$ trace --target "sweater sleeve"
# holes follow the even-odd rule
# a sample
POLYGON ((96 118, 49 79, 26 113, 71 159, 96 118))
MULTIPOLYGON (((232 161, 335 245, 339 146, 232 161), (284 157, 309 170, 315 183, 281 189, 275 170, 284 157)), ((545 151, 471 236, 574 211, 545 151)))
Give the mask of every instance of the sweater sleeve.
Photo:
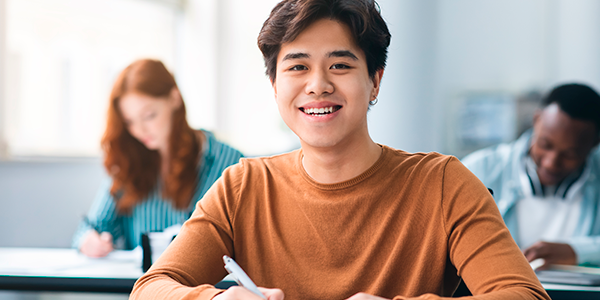
MULTIPOLYGON (((113 237, 114 242, 123 236, 123 228, 120 226, 119 217, 116 210, 116 204, 113 197, 110 192, 110 188, 112 184, 112 180, 106 180, 99 189, 87 215, 88 220, 98 229, 102 232, 109 232, 113 237)), ((82 221, 79 225, 74 235, 71 247, 79 249, 84 238, 88 231, 92 229, 87 223, 82 221)))
POLYGON ((448 250, 450 260, 456 268, 459 275, 473 294, 473 299, 550 299, 547 295, 530 266, 509 233, 494 202, 492 197, 484 185, 455 158, 450 158, 447 162, 443 173, 442 188, 442 205, 444 226, 448 239, 448 250))
POLYGON ((233 233, 231 225, 232 215, 239 197, 239 187, 242 181, 243 162, 225 170, 223 174, 208 191, 201 201, 199 201, 193 214, 184 224, 178 235, 147 273, 140 278, 134 286, 130 299, 211 299, 221 291, 213 286, 225 277, 226 272, 223 266, 222 255, 228 255, 233 257, 233 233))
MULTIPOLYGON (((448 257, 467 286, 474 296, 461 298, 462 299, 508 300, 521 299, 550 299, 523 255, 516 244, 512 239, 488 190, 471 172, 456 159, 452 157, 446 161, 443 171, 441 188, 442 196, 441 208, 443 212, 443 226, 447 236, 448 257)), ((432 294, 426 294, 411 298, 398 296, 393 300, 423 299, 451 299, 432 294)))

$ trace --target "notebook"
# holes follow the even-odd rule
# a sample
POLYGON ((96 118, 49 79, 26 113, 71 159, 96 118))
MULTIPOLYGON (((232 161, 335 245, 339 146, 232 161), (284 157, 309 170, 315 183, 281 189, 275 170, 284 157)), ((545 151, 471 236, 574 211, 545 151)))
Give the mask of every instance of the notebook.
POLYGON ((573 285, 594 286, 600 286, 600 268, 558 265, 552 265, 548 270, 537 270, 536 273, 540 282, 547 283, 569 284, 573 285))

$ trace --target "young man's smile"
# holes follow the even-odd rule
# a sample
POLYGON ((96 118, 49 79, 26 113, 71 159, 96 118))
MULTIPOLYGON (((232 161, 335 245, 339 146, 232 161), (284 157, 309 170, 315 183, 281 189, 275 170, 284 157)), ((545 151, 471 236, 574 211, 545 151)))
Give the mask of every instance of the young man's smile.
POLYGON ((328 121, 335 117, 343 106, 334 103, 329 101, 318 101, 316 102, 312 102, 302 106, 298 109, 303 113, 304 113, 306 118, 308 118, 308 121, 317 122, 322 121, 320 122, 328 121))

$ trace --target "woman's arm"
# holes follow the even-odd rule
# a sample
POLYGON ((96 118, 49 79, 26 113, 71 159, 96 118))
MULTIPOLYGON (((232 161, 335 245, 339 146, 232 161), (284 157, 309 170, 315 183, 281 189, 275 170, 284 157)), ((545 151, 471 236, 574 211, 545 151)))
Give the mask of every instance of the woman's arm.
POLYGON ((100 257, 105 256, 113 250, 113 242, 123 235, 122 229, 118 224, 118 216, 116 211, 116 207, 114 199, 110 193, 110 188, 112 184, 112 180, 108 180, 102 184, 98 191, 95 199, 86 217, 87 219, 81 221, 79 226, 75 233, 73 238, 72 247, 78 249, 83 253, 91 257, 100 257))

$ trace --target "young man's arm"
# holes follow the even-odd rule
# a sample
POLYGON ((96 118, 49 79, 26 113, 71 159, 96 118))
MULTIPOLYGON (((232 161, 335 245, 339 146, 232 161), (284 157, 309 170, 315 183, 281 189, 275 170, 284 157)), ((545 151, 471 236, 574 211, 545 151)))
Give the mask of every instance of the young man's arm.
POLYGON ((240 164, 227 169, 221 177, 198 203, 192 216, 183 226, 179 234, 148 272, 137 281, 129 299, 210 299, 223 291, 214 287, 227 273, 223 266, 222 255, 233 256, 232 231, 230 225, 230 213, 235 209, 231 207, 238 197, 235 193, 239 180, 233 173, 232 169, 241 168, 240 164))
POLYGON ((481 299, 504 299, 549 299, 530 266, 511 236, 502 219, 494 201, 485 186, 456 159, 451 159, 446 166, 444 173, 443 186, 443 199, 442 204, 445 215, 445 229, 448 235, 449 251, 450 259, 469 288, 474 295, 484 295, 481 299))

